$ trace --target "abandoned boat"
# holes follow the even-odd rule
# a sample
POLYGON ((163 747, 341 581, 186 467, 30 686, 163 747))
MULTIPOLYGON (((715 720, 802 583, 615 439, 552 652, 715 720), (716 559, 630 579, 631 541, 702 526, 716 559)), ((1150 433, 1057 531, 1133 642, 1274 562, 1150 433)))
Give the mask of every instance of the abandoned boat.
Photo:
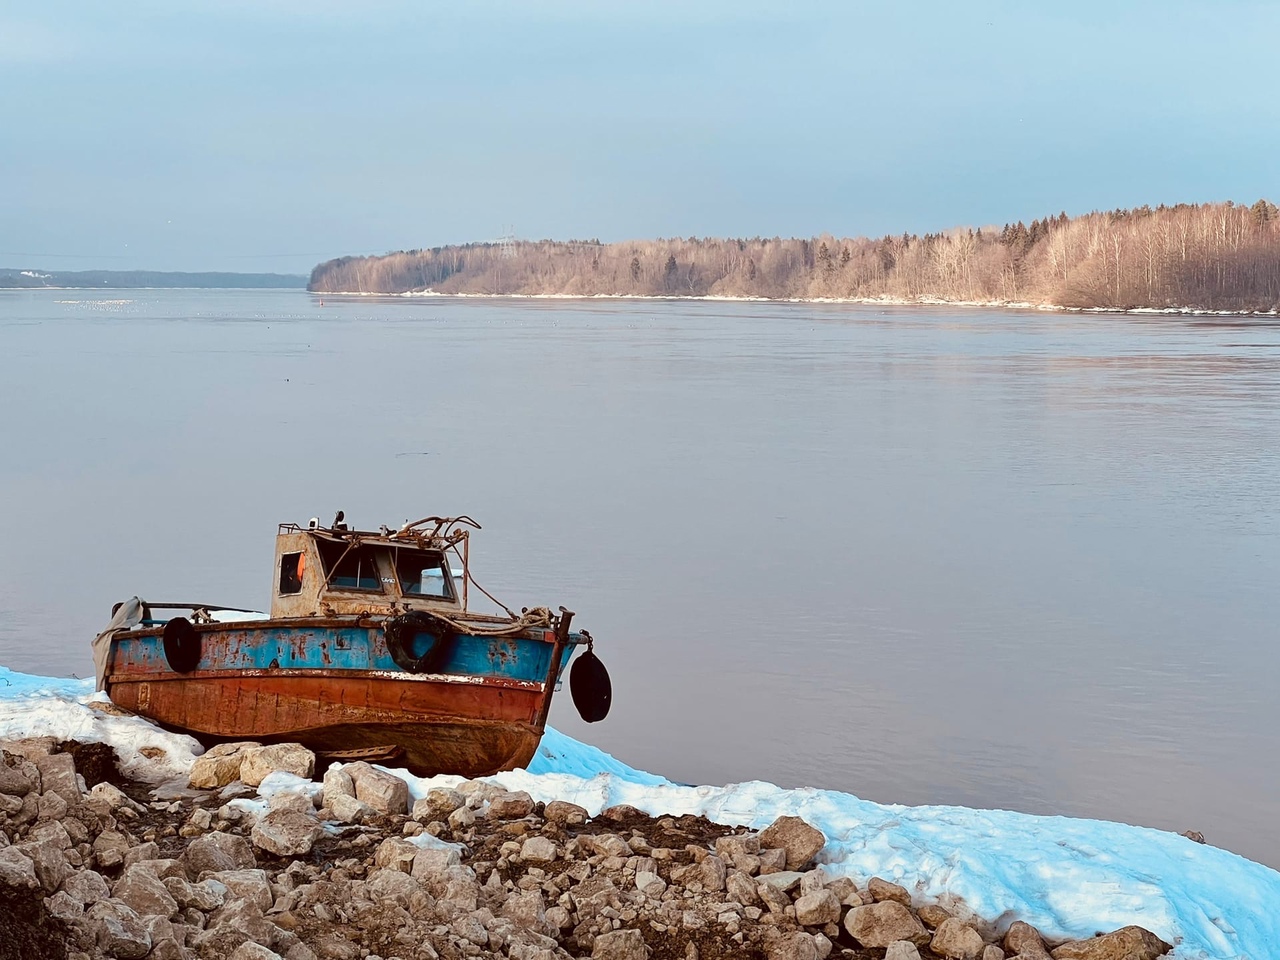
POLYGON ((579 711, 588 722, 602 719, 608 711, 612 688, 587 630, 571 631, 572 611, 540 607, 514 612, 494 600, 504 614, 475 613, 467 605, 474 583, 470 568, 470 533, 480 526, 467 517, 435 517, 373 532, 347 529, 340 511, 332 526, 280 524, 276 540, 270 615, 205 604, 147 602, 135 597, 113 608, 113 620, 93 643, 98 685, 115 704, 208 744, 231 741, 300 742, 326 758, 397 761, 419 776, 446 773, 475 777, 527 765, 539 744, 557 684, 575 650, 588 648, 573 664, 569 685, 579 711), (165 620, 156 613, 185 611, 165 620))

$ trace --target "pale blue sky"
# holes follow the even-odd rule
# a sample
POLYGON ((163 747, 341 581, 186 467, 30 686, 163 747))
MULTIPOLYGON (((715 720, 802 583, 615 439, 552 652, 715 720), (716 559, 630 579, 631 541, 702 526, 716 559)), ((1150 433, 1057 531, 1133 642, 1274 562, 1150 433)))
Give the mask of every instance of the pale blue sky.
POLYGON ((0 266, 306 271, 324 257, 495 238, 510 224, 521 237, 620 239, 669 235, 790 235, 918 232, 1145 203, 1280 198, 1280 83, 1274 70, 1280 2, 1166 0, 792 3, 738 2, 406 2, 137 2, 119 4, 0 0, 0 266))

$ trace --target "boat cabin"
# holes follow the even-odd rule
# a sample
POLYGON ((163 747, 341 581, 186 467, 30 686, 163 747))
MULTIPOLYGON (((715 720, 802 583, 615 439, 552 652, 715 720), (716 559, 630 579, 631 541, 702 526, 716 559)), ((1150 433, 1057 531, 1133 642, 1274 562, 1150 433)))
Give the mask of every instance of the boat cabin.
POLYGON ((271 618, 276 619, 364 613, 393 615, 412 610, 435 610, 446 613, 466 611, 469 531, 452 525, 452 520, 430 518, 394 531, 384 527, 379 532, 351 531, 337 520, 332 528, 323 528, 313 519, 306 528, 290 523, 279 526, 276 542, 271 618), (424 531, 420 525, 439 520, 436 528, 424 531))

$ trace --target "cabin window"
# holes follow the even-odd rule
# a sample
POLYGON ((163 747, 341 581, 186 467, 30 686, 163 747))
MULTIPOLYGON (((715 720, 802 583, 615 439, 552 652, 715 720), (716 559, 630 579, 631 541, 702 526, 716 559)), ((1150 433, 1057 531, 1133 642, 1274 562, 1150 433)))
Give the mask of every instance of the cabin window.
POLYGON ((301 592, 305 567, 304 553, 297 553, 286 553, 281 556, 279 586, 278 591, 280 595, 296 594, 301 592))
POLYGON ((374 549, 363 546, 350 546, 346 543, 317 540, 330 587, 340 589, 375 591, 382 592, 382 586, 374 549))
POLYGON ((454 599, 452 586, 444 558, 441 554, 422 553, 408 550, 396 550, 397 575, 403 592, 406 596, 424 597, 450 600, 454 599))

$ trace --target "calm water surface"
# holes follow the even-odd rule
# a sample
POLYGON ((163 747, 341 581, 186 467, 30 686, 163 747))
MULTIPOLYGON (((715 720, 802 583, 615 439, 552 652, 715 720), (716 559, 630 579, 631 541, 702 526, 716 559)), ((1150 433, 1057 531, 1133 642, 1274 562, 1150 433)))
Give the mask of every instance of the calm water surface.
POLYGON ((588 728, 565 696, 555 703, 551 722, 637 765, 689 782, 754 780, 836 788, 881 801, 995 806, 1203 831, 1211 842, 1280 867, 1280 765, 1276 764, 1280 617, 1280 328, 1269 322, 787 304, 443 300, 318 300, 300 292, 0 292, 0 662, 26 672, 90 674, 89 639, 126 595, 267 606, 275 523, 345 511, 365 528, 443 512, 469 512, 486 526, 472 544, 477 578, 509 603, 571 606, 614 674, 615 708, 608 721, 588 728))

